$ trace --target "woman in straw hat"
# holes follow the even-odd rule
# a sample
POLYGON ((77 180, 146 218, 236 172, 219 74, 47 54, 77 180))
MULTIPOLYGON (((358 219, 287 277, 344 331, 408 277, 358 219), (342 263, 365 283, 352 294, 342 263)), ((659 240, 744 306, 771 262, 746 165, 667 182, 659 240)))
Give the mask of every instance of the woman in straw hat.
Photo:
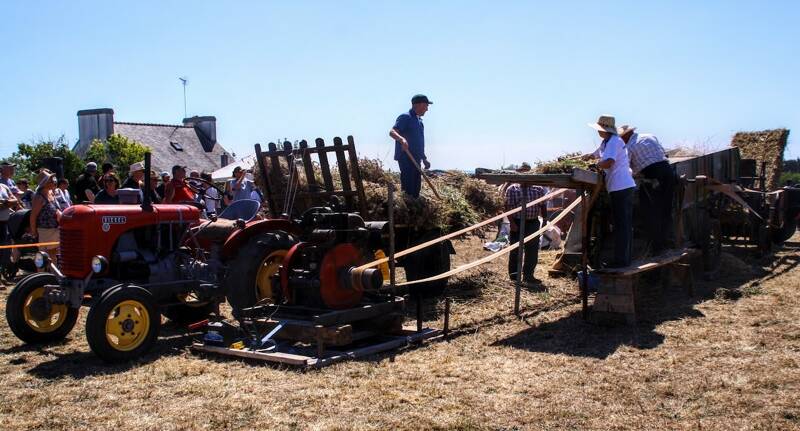
MULTIPOLYGON (((38 242, 45 243, 59 242, 59 232, 58 228, 61 214, 53 192, 56 187, 56 175, 52 172, 46 169, 41 169, 36 180, 38 185, 32 200, 32 207, 30 215, 30 224, 31 232, 37 236, 38 242)), ((48 253, 54 263, 57 263, 57 245, 48 245, 39 247, 40 250, 48 253)))
POLYGON ((599 158, 597 166, 605 171, 605 185, 611 199, 612 207, 612 217, 614 232, 614 261, 606 266, 611 268, 628 266, 631 261, 631 249, 633 230, 633 198, 636 185, 631 172, 630 165, 624 142, 617 134, 614 116, 602 115, 597 122, 587 124, 592 128, 598 131, 602 141, 598 149, 586 158, 594 157, 599 158))

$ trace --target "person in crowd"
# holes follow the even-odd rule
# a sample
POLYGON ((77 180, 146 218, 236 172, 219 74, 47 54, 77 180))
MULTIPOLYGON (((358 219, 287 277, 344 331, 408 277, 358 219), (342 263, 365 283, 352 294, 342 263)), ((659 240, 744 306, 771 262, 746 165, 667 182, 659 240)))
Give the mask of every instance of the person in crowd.
POLYGON ((236 166, 233 171, 234 178, 226 182, 225 191, 225 202, 227 206, 236 201, 251 198, 251 192, 253 191, 254 185, 253 181, 247 179, 245 171, 240 166, 236 166))
MULTIPOLYGON (((8 223, 9 219, 19 204, 18 200, 15 195, 5 183, 0 182, 0 245, 7 245, 10 238, 10 234, 8 230, 8 223)), ((5 264, 8 260, 10 256, 10 250, 0 250, 0 263, 5 264)))
POLYGON ((19 181, 18 186, 19 191, 18 195, 21 206, 26 209, 32 209, 32 202, 34 195, 34 191, 30 190, 28 180, 24 178, 19 181))
POLYGON ((631 261, 631 253, 633 230, 633 197, 636 185, 631 172, 630 164, 624 142, 618 135, 614 116, 603 115, 599 117, 596 123, 588 123, 589 126, 597 131, 602 140, 600 146, 594 153, 586 155, 584 159, 598 158, 597 166, 605 171, 605 185, 611 200, 612 219, 614 235, 614 260, 605 267, 612 268, 619 268, 628 266, 631 261))
POLYGON ((221 201, 218 190, 208 184, 214 182, 210 173, 202 172, 199 177, 209 183, 203 183, 204 197, 203 195, 206 210, 206 214, 210 217, 214 215, 219 214, 221 206, 221 201))
POLYGON ((119 204, 119 198, 118 191, 120 183, 114 172, 110 172, 102 177, 103 188, 96 196, 94 200, 94 204, 119 204))
POLYGON ((186 179, 186 166, 176 165, 172 167, 172 175, 173 179, 165 186, 165 193, 163 201, 165 203, 194 202, 195 196, 191 189, 186 184, 184 180, 186 179))
POLYGON ((625 143, 633 175, 642 175, 646 181, 642 184, 639 191, 640 207, 646 220, 646 231, 652 248, 650 252, 654 255, 660 254, 670 245, 669 241, 672 231, 672 211, 674 196, 674 189, 676 182, 675 174, 666 157, 666 152, 654 135, 637 133, 635 127, 624 125, 617 130, 620 137, 625 143))
POLYGON ((169 173, 165 171, 160 174, 161 182, 157 187, 156 190, 157 194, 161 197, 162 201, 165 196, 165 190, 166 184, 168 184, 169 183, 171 178, 169 173))
POLYGON ((97 194, 100 190, 96 177, 97 173, 97 164, 94 162, 88 162, 85 167, 84 171, 80 174, 75 182, 75 186, 74 186, 77 202, 92 202, 97 194))
POLYGON ((151 203, 162 203, 163 196, 158 192, 159 183, 158 185, 158 176, 156 172, 151 170, 150 175, 150 189, 151 203))
POLYGON ((395 124, 389 134, 395 141, 395 149, 394 158, 398 163, 401 176, 401 188, 407 194, 415 198, 419 197, 421 186, 421 174, 417 168, 422 162, 427 170, 431 167, 425 153, 424 127, 422 119, 432 103, 426 96, 419 94, 412 97, 411 101, 412 105, 411 109, 397 117, 395 124), (410 152, 414 160, 410 160, 406 151, 410 152))
MULTIPOLYGON (((524 192, 527 203, 531 202, 546 195, 543 187, 536 185, 522 185, 518 183, 512 183, 505 189, 504 204, 506 211, 521 207, 524 192)), ((524 248, 522 282, 529 284, 537 284, 541 282, 534 277, 535 268, 538 263, 539 240, 535 239, 525 243, 524 248)), ((546 202, 526 208, 525 212, 525 235, 535 232, 540 228, 539 216, 541 215, 546 221, 547 215, 547 207, 546 202)), ((520 226, 523 215, 521 211, 514 214, 510 219, 510 227, 509 244, 516 244, 520 239, 520 226)), ((508 268, 508 273, 511 280, 516 280, 518 275, 518 250, 514 249, 509 255, 508 268)), ((527 163, 523 163, 516 171, 522 173, 529 173, 532 167, 527 163)))
POLYGON ((60 210, 63 211, 72 206, 72 202, 68 188, 69 186, 69 181, 64 178, 57 181, 57 187, 54 191, 55 198, 57 203, 60 210))
POLYGON ((15 172, 16 164, 5 161, 0 162, 0 184, 5 185, 15 196, 20 192, 16 185, 13 179, 15 172))
MULTIPOLYGON (((57 185, 55 174, 47 169, 42 169, 37 176, 37 187, 33 198, 30 216, 30 226, 31 232, 37 236, 37 241, 41 243, 57 243, 59 240, 59 232, 58 228, 61 215, 54 193, 57 185)), ((54 263, 57 263, 57 253, 58 245, 44 245, 39 247, 40 251, 48 253, 54 263)))
POLYGON ((116 170, 113 164, 107 162, 103 164, 101 168, 101 177, 105 177, 105 175, 116 170))
POLYGON ((129 174, 125 181, 122 184, 121 188, 142 189, 144 176, 144 162, 137 162, 129 166, 129 174))

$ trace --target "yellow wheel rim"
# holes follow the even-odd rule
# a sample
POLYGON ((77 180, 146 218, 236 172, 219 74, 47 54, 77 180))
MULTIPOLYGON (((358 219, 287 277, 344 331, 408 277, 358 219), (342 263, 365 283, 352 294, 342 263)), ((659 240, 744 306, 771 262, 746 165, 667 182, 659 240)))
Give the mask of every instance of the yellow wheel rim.
POLYGON ((108 315, 105 326, 107 339, 112 347, 119 351, 130 351, 135 349, 141 345, 147 337, 150 326, 150 316, 146 308, 141 302, 134 300, 126 300, 119 303, 108 315))
POLYGON ((33 290, 26 298, 23 305, 23 316, 26 323, 30 328, 39 333, 49 333, 58 329, 66 320, 68 309, 67 305, 63 304, 48 304, 44 298, 45 288, 40 287, 33 290))
POLYGON ((285 257, 288 252, 287 250, 276 250, 268 255, 262 262, 259 267, 256 277, 256 296, 259 301, 266 298, 275 298, 272 286, 272 279, 278 272, 285 257))

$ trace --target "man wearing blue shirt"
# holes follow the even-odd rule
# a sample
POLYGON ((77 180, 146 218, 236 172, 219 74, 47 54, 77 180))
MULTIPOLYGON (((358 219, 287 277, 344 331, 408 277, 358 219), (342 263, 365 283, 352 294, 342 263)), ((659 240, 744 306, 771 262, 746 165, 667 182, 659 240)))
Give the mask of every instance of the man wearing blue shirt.
POLYGON ((395 150, 394 159, 398 162, 401 175, 401 187, 404 192, 415 198, 419 197, 421 186, 421 174, 417 167, 422 162, 427 170, 431 166, 425 154, 424 127, 421 117, 426 113, 431 102, 425 95, 417 94, 412 99, 412 108, 399 116, 389 134, 395 141, 395 150), (410 159, 406 151, 410 152, 414 160, 410 159))

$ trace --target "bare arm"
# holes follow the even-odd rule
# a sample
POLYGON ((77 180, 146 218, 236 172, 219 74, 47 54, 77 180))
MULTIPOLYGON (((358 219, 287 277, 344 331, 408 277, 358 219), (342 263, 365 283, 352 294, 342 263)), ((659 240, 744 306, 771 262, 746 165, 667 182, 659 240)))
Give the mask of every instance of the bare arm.
POLYGON ((602 169, 611 169, 614 165, 615 162, 614 159, 607 159, 601 161, 597 163, 597 166, 602 169))
POLYGON ((225 205, 230 205, 232 201, 231 200, 229 196, 231 192, 231 188, 230 183, 229 181, 226 181, 225 186, 225 192, 223 198, 225 205))
POLYGON ((174 188, 171 183, 169 183, 165 185, 165 191, 164 202, 167 203, 172 203, 172 201, 174 197, 175 192, 174 188))
POLYGON ((44 198, 43 198, 37 194, 34 198, 32 204, 32 208, 29 216, 30 218, 30 228, 31 232, 34 236, 38 237, 37 228, 37 219, 40 212, 44 204, 44 198))
POLYGON ((406 139, 395 129, 391 129, 389 135, 396 141, 400 142, 404 150, 408 150, 408 143, 406 139))

